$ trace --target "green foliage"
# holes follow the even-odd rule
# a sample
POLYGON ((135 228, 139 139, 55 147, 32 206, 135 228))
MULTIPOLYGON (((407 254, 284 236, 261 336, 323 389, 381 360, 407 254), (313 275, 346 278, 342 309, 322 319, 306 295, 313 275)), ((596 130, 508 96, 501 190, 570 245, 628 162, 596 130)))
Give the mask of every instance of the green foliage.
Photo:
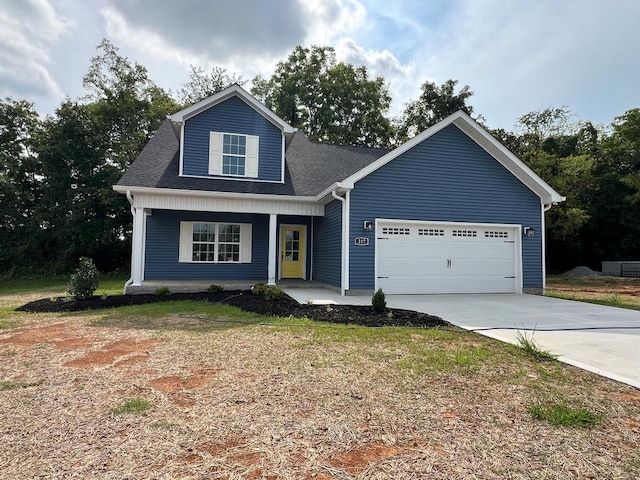
POLYGON ((224 287, 220 285, 213 284, 209 286, 207 291, 210 293, 220 293, 224 291, 224 287))
POLYGON ((416 100, 412 101, 407 104, 401 117, 397 122, 396 142, 401 143, 413 137, 443 119, 459 110, 471 115, 474 109, 466 103, 473 93, 466 85, 455 94, 455 90, 458 80, 448 80, 440 86, 428 81, 422 84, 420 97, 416 100))
POLYGON ((168 296, 171 294, 171 290, 166 286, 162 286, 164 287, 160 287, 155 290, 154 293, 157 296, 168 296))
POLYGON ((541 362, 544 361, 557 361, 558 356, 553 354, 546 350, 541 349, 536 343, 533 338, 533 333, 529 336, 519 331, 518 331, 516 335, 517 344, 522 350, 526 354, 536 360, 541 362))
POLYGON ((372 304, 373 308, 376 313, 383 313, 385 310, 387 305, 386 300, 385 294, 380 287, 372 296, 372 304))
POLYGON ((536 420, 545 420, 553 425, 560 426, 587 428, 600 424, 604 418, 604 414, 596 414, 587 410, 582 408, 578 409, 573 409, 564 404, 558 403, 554 403, 549 405, 538 403, 529 405, 528 410, 536 420))
POLYGON ((243 85, 248 82, 240 75, 228 73, 226 69, 219 67, 213 67, 210 71, 206 72, 202 67, 197 67, 192 65, 189 80, 178 92, 179 100, 186 106, 196 103, 225 89, 234 84, 243 85))
POLYGON ((274 285, 267 287, 264 292, 265 299, 269 301, 279 300, 279 299, 283 298, 285 294, 283 290, 280 288, 274 285))
POLYGON ((16 381, 8 380, 0 381, 0 391, 16 389, 21 388, 25 388, 42 385, 44 382, 44 380, 39 380, 32 382, 16 381))
POLYGON ((144 414, 153 407, 152 402, 138 397, 127 399, 120 405, 110 410, 114 414, 144 414))
POLYGON ((264 295, 267 288, 267 284, 263 282, 257 282, 251 289, 253 294, 256 295, 264 295))
POLYGON ((385 81, 381 76, 370 80, 366 67, 337 62, 334 48, 313 46, 309 48, 297 46, 286 60, 278 63, 275 72, 269 80, 257 76, 253 81, 252 93, 291 125, 302 130, 313 140, 332 143, 365 146, 387 146, 392 132, 390 122, 384 115, 389 108, 391 100, 385 81))
POLYGON ((85 257, 81 257, 79 266, 75 272, 70 277, 68 290, 69 294, 78 299, 87 298, 91 297, 97 288, 99 280, 99 274, 98 270, 94 264, 92 259, 85 257))

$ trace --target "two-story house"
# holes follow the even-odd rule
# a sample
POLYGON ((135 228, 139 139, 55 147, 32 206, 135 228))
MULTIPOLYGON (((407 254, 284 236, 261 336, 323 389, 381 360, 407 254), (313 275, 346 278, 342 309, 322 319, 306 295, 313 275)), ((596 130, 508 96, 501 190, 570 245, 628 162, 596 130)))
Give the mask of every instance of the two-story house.
POLYGON ((168 117, 114 189, 128 197, 133 215, 131 278, 125 289, 130 294, 163 285, 251 285, 260 281, 274 284, 283 279, 309 280, 348 293, 370 293, 380 287, 387 293, 449 293, 542 292, 545 284, 544 212, 563 198, 464 112, 457 112, 393 150, 313 143, 240 87, 235 85, 168 117))

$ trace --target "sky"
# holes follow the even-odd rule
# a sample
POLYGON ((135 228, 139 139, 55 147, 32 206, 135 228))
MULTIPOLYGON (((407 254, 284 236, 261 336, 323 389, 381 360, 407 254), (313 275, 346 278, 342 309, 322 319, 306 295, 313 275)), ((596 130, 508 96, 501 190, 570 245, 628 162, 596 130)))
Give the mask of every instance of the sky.
POLYGON ((630 108, 640 107, 640 0, 205 0, 0 0, 0 98, 29 99, 41 115, 53 113, 65 98, 76 99, 86 94, 81 81, 102 38, 108 38, 129 60, 147 67, 151 79, 159 86, 176 93, 189 78, 190 66, 222 67, 249 80, 259 74, 269 78, 277 62, 285 59, 297 45, 333 46, 339 60, 367 67, 370 76, 384 76, 393 100, 390 115, 399 115, 406 103, 419 97, 421 84, 428 80, 439 85, 451 78, 475 92, 469 102, 489 127, 513 129, 519 117, 532 111, 565 106, 574 114, 574 119, 607 125, 630 108))

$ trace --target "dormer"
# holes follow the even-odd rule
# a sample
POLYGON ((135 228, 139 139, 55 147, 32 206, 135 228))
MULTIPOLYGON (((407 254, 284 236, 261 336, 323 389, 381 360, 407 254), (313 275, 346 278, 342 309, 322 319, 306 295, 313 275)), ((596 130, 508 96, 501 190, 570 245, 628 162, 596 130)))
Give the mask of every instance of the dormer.
POLYGON ((230 180, 284 183, 284 167, 285 133, 293 133, 295 129, 275 114, 241 87, 236 84, 170 116, 170 120, 181 126, 179 175, 185 177, 210 178, 230 180))

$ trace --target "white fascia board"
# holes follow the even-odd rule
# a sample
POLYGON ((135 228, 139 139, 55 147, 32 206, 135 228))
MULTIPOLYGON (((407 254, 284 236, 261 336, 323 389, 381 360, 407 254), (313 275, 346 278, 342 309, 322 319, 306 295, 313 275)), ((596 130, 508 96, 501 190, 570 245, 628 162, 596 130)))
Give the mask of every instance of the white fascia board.
POLYGON ((324 190, 314 197, 316 201, 320 201, 324 200, 328 197, 328 201, 324 201, 323 203, 327 203, 334 198, 330 195, 334 190, 337 194, 344 193, 353 189, 355 185, 351 184, 347 184, 344 182, 336 182, 324 190))
POLYGON ((281 130, 286 133, 292 133, 297 130, 281 118, 241 87, 240 85, 235 84, 214 95, 200 101, 184 109, 169 116, 168 118, 175 122, 181 123, 205 110, 214 106, 234 96, 237 96, 281 130))
POLYGON ((391 161, 453 123, 494 158, 537 195, 546 203, 562 202, 566 199, 558 193, 538 176, 482 127, 464 112, 460 110, 432 126, 364 168, 347 178, 341 183, 345 185, 351 185, 377 170, 391 161))
POLYGON ((250 200, 272 200, 292 202, 314 203, 317 202, 317 197, 264 194, 252 194, 233 192, 212 191, 192 190, 145 187, 144 187, 114 185, 112 189, 119 193, 125 193, 128 191, 135 195, 136 194, 168 196, 210 197, 221 198, 242 198, 250 200))

